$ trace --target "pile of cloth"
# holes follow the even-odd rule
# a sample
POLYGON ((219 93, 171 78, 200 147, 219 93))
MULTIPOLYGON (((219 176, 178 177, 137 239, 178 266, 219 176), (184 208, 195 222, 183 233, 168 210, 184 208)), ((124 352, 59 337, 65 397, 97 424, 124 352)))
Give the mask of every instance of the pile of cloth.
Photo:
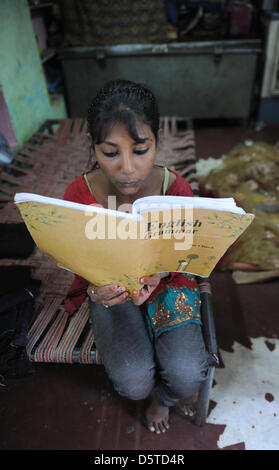
POLYGON ((0 223, 0 259, 11 258, 11 266, 0 265, 0 376, 5 377, 24 377, 33 373, 33 369, 26 352, 27 336, 34 311, 34 303, 39 291, 41 283, 40 280, 34 279, 32 275, 32 268, 28 266, 12 264, 12 259, 23 259, 27 258, 32 254, 35 245, 24 223, 8 224, 0 223))
MULTIPOLYGON (((277 145, 272 145, 262 142, 245 141, 245 143, 236 145, 227 155, 223 156, 216 167, 207 172, 198 173, 200 188, 200 195, 210 197, 234 197, 237 204, 247 212, 255 214, 255 219, 249 228, 236 242, 220 261, 218 268, 222 270, 231 269, 259 271, 264 270, 279 271, 279 149, 277 145)), ((198 165, 201 169, 202 162, 198 165)))

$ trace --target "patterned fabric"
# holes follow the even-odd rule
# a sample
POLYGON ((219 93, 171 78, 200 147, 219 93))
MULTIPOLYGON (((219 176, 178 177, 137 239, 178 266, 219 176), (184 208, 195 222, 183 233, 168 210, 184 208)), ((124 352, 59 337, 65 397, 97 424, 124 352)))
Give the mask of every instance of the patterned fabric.
POLYGON ((89 310, 88 301, 84 302, 76 313, 76 315, 69 317, 63 305, 63 298, 59 297, 48 297, 41 311, 35 320, 28 334, 28 339, 27 352, 29 359, 35 362, 81 363, 86 364, 100 364, 99 356, 96 350, 93 346, 95 340, 93 331, 89 323, 89 310))
POLYGON ((164 0, 75 0, 63 0, 61 3, 61 18, 63 19, 65 35, 64 42, 64 46, 80 46, 84 45, 101 46, 106 46, 120 44, 150 43, 165 42, 168 38, 167 10, 164 0))
MULTIPOLYGON (((200 308, 200 292, 198 287, 191 288, 185 287, 175 287, 163 286, 151 300, 147 300, 146 305, 146 309, 145 320, 151 340, 156 341, 160 334, 176 327, 190 323, 196 323, 201 325, 200 308)), ((184 276, 194 282, 194 276, 185 274, 184 276)))

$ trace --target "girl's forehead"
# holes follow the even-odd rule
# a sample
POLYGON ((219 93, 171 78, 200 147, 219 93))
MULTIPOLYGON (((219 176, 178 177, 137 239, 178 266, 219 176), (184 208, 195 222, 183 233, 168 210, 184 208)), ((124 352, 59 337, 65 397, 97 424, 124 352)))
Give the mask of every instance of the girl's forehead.
MULTIPOLYGON (((119 122, 114 122, 116 123, 111 123, 105 131, 102 137, 102 141, 103 141, 120 137, 134 140, 134 139, 130 132, 125 123, 119 122)), ((142 122, 137 122, 135 128, 138 138, 142 139, 149 138, 153 138, 153 132, 149 125, 142 122)))

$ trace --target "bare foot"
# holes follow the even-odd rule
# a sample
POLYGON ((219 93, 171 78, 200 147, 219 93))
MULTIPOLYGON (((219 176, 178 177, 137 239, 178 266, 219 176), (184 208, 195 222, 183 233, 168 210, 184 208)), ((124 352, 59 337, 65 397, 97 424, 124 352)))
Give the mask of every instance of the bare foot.
POLYGON ((188 416, 193 417, 196 412, 195 404, 198 397, 198 393, 195 393, 192 397, 188 398, 181 399, 175 406, 176 410, 181 414, 184 416, 188 416))
POLYGON ((151 432, 155 432, 156 434, 160 434, 161 432, 165 432, 169 427, 168 421, 169 415, 169 408, 165 406, 159 405, 155 398, 154 393, 152 393, 151 398, 152 398, 151 403, 146 412, 145 416, 146 420, 146 425, 151 432))

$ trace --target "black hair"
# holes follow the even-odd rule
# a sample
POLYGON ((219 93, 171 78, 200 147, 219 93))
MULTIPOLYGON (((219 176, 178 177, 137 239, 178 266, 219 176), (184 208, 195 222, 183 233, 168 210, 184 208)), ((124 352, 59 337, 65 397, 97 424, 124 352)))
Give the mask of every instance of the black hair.
POLYGON ((152 91, 144 85, 125 80, 115 80, 107 83, 97 94, 90 105, 87 116, 87 120, 88 132, 92 139, 93 145, 103 142, 107 134, 114 124, 122 122, 133 140, 140 143, 141 141, 137 131, 137 125, 142 122, 151 128, 157 143, 160 120, 157 101, 152 91))

